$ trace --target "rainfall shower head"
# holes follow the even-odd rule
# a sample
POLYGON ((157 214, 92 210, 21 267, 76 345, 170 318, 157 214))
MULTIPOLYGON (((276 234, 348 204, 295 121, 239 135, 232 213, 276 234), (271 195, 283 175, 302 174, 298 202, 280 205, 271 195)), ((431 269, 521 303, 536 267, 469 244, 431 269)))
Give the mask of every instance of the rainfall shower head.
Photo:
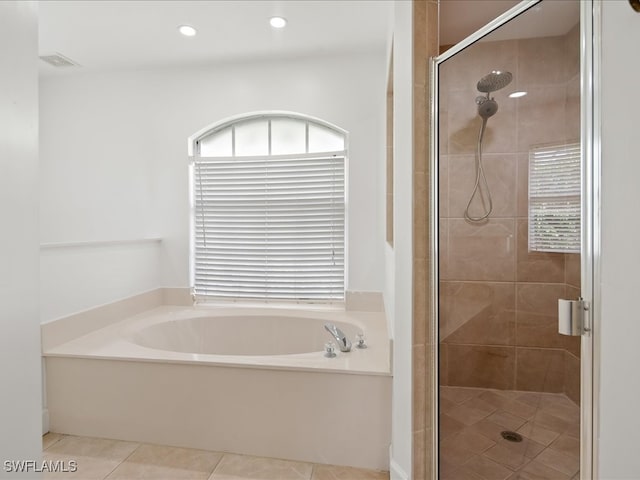
POLYGON ((486 96, 480 96, 476 98, 476 103, 478 106, 478 114, 485 120, 494 115, 498 109, 498 105, 494 98, 490 98, 490 93, 503 88, 509 84, 512 80, 512 73, 505 71, 498 71, 494 70, 480 79, 477 84, 477 89, 479 92, 486 93, 486 96))
POLYGON ((489 94, 488 93, 496 91, 503 88, 509 84, 512 80, 512 73, 505 71, 495 71, 495 70, 480 79, 477 84, 477 91, 489 94))

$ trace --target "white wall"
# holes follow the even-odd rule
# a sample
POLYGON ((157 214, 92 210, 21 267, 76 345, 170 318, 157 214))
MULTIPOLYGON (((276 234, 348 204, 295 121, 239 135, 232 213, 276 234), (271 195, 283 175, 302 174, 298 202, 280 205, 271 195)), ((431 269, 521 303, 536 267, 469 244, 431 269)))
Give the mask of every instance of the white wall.
POLYGON ((602 184, 602 239, 601 260, 602 276, 601 291, 602 297, 601 324, 599 479, 640 479, 640 457, 637 452, 640 441, 640 373, 640 319, 637 302, 640 280, 638 269, 640 265, 640 224, 637 213, 637 206, 640 201, 640 144, 638 140, 640 65, 637 48, 640 44, 640 14, 634 12, 626 1, 602 1, 602 184))
MULTIPOLYGON (((150 154, 149 141, 153 119, 148 117, 150 98, 136 98, 138 92, 145 92, 146 85, 143 79, 125 79, 114 89, 106 82, 78 82, 66 76, 58 79, 40 79, 41 243, 48 244, 79 242, 134 240, 159 235, 154 202, 156 188, 153 174, 154 158, 150 154)), ((43 248, 41 252, 41 320, 46 321, 97 306, 160 286, 160 244, 151 242, 134 244, 92 244, 82 247, 43 248)))
POLYGON ((124 262, 120 277, 105 269, 114 258, 104 253, 104 260, 96 252, 89 262, 83 254, 62 249, 43 253, 43 291, 56 291, 43 306, 43 321, 83 309, 89 303, 102 303, 158 286, 188 287, 188 214, 187 138, 201 128, 232 115, 261 110, 287 110, 315 116, 349 130, 349 182, 348 289, 356 291, 383 291, 384 281, 383 197, 379 187, 384 158, 386 65, 383 51, 375 53, 245 64, 229 64, 216 67, 116 73, 83 73, 41 79, 42 137, 42 242, 138 238, 158 235, 164 238, 159 248, 159 270, 154 272, 153 252, 131 254, 132 262, 124 262), (78 284, 84 273, 88 280, 78 284), (130 281, 134 271, 139 275, 130 281))
POLYGON ((38 313, 38 169, 37 12, 36 2, 0 1, 0 120, 0 217, 2 221, 2 234, 0 238, 0 269, 2 276, 0 283, 0 478, 27 478, 28 476, 5 471, 4 461, 39 460, 41 453, 41 408, 40 343, 38 313))
MULTIPOLYGON (((161 244, 156 241, 116 244, 90 244, 83 246, 42 247, 40 257, 40 273, 41 299, 40 320, 44 322, 66 316, 72 313, 83 311, 159 287, 160 255, 161 244)), ((113 234, 117 234, 118 230, 114 229, 113 234)))
POLYGON ((412 2, 396 2, 394 13, 394 197, 394 221, 395 225, 394 252, 387 252, 387 264, 393 267, 394 289, 393 293, 386 291, 386 303, 390 298, 394 309, 394 328, 392 422, 392 479, 401 478, 406 474, 406 478, 411 478, 412 438, 412 365, 411 361, 412 349, 412 210, 413 199, 412 194, 413 118, 412 96, 413 88, 412 63, 413 48, 412 41, 412 2))

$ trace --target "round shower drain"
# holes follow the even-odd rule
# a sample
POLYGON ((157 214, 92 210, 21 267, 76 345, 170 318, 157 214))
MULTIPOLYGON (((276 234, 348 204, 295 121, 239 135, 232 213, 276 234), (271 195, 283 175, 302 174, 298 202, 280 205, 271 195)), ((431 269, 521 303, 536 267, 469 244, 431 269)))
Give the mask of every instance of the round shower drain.
POLYGON ((515 432, 511 431, 503 431, 502 430, 501 435, 505 440, 512 442, 522 442, 523 438, 521 435, 515 432))

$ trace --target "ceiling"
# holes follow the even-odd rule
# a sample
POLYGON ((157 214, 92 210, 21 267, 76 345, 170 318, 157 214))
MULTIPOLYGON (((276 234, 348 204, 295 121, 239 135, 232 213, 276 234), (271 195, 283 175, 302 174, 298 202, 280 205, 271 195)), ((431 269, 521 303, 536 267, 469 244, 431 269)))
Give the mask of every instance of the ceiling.
MULTIPOLYGON (((389 35, 392 16, 392 2, 377 0, 267 0, 153 1, 73 0, 69 1, 40 1, 39 6, 39 54, 44 55, 57 52, 81 65, 84 71, 170 67, 261 59, 290 58, 313 54, 317 55, 376 50, 383 52, 389 35), (273 29, 267 20, 274 15, 284 16, 289 24, 282 30, 273 29), (197 28, 199 34, 190 38, 180 35, 177 30, 179 24, 188 24, 197 28)), ((78 70, 74 68, 55 68, 40 61, 42 75, 78 70)))
MULTIPOLYGON (((55 68, 40 61, 40 73, 44 76, 71 72, 210 65, 216 63, 275 59, 369 51, 383 52, 390 34, 394 2, 383 0, 85 0, 47 1, 39 2, 39 55, 59 53, 78 63, 82 68, 55 68), (274 15, 284 16, 290 22, 283 30, 272 29, 267 20, 274 15), (191 38, 180 35, 176 28, 182 24, 194 25, 199 33, 191 38)), ((516 0, 440 0, 440 45, 454 45, 520 2, 516 0)), ((575 23, 581 3, 576 0, 545 0, 528 12, 503 27, 485 39, 498 40, 565 34, 575 23)))

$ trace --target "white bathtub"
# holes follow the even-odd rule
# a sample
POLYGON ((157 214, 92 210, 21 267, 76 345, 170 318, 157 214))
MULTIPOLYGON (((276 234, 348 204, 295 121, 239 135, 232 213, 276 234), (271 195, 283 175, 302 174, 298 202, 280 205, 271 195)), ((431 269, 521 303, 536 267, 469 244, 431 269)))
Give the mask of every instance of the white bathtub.
POLYGON ((387 469, 390 438, 390 408, 391 386, 388 339, 384 316, 379 313, 318 310, 190 307, 160 307, 112 324, 61 344, 53 345, 44 337, 50 430, 57 432, 128 440, 377 469, 387 469), (357 332, 364 332, 369 347, 327 358, 323 354, 323 345, 332 338, 323 328, 325 323, 336 323, 353 342, 357 332))

